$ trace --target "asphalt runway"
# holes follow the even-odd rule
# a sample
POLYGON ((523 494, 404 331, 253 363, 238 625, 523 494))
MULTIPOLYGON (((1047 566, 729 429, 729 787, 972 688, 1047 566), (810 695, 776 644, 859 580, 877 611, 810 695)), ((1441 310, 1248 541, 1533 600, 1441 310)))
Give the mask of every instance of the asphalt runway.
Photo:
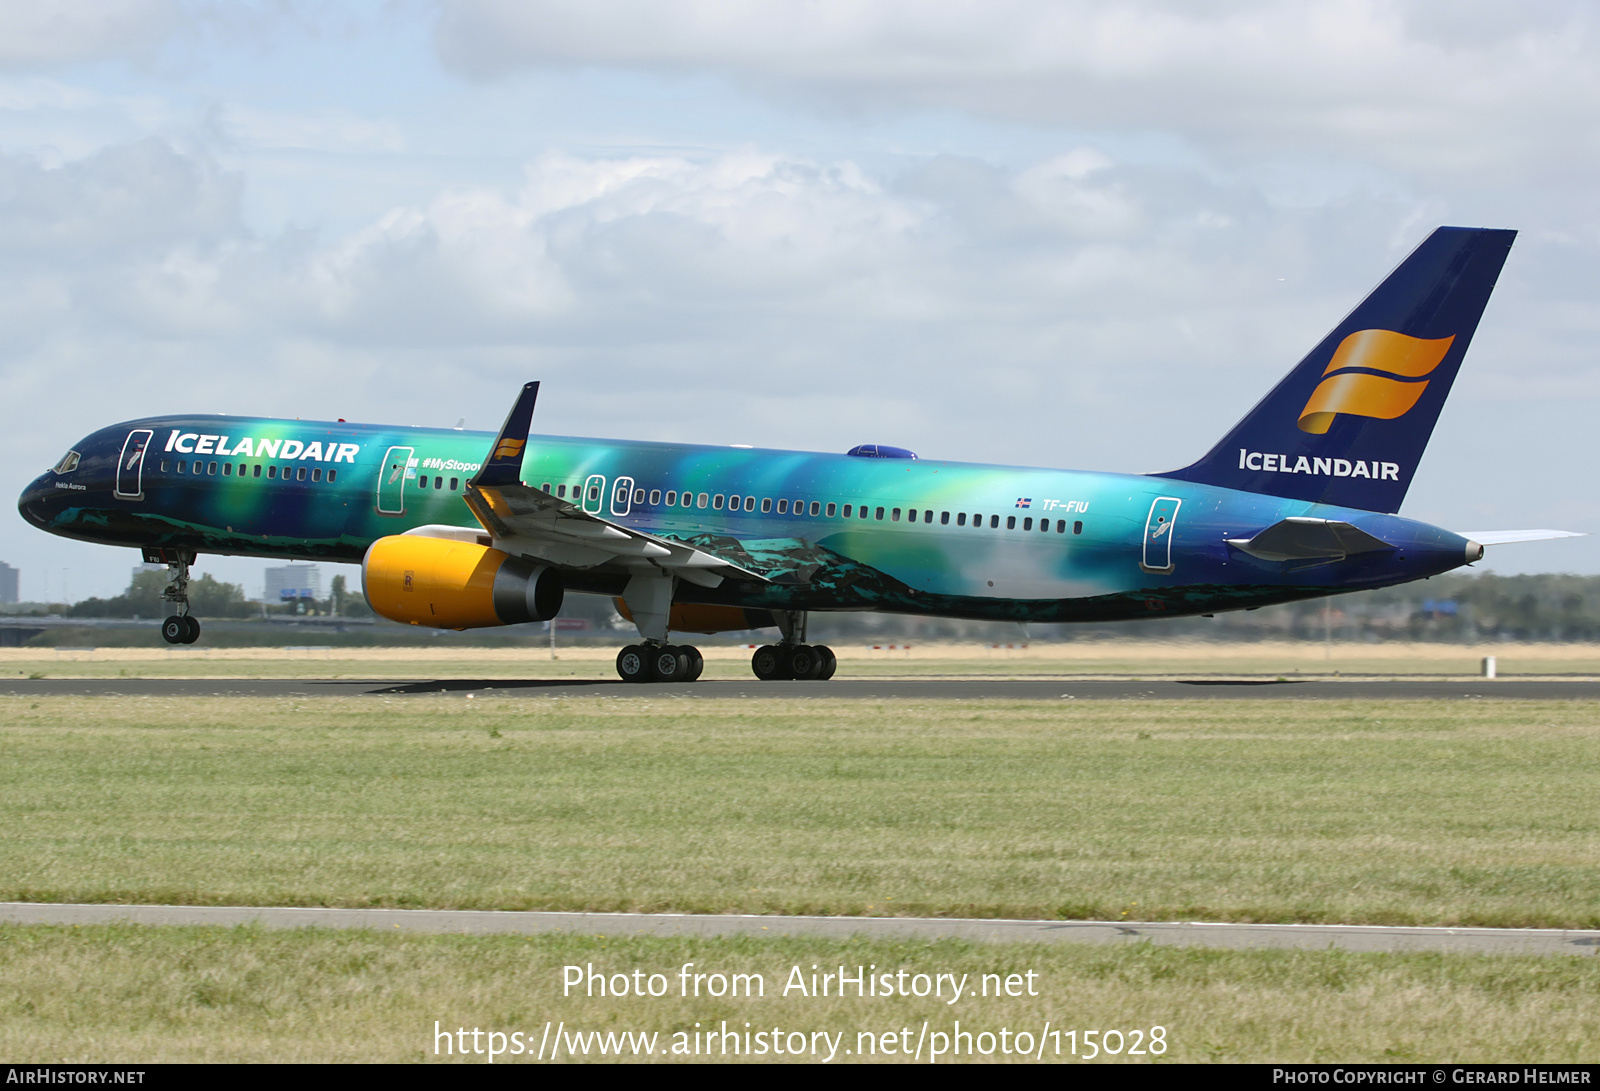
POLYGON ((1592 956, 1600 946, 1600 931, 1534 929, 1442 928, 1329 925, 1268 925, 1194 922, 1064 921, 727 915, 634 914, 259 907, 208 907, 80 904, 0 903, 0 923, 64 925, 138 924, 145 925, 257 926, 276 930, 309 927, 443 934, 507 934, 572 933, 603 936, 799 936, 844 939, 855 936, 883 939, 947 939, 1003 943, 1143 943, 1235 949, 1337 949, 1355 952, 1442 952, 1479 955, 1592 956))
POLYGON ((614 680, 522 680, 508 679, 392 680, 54 678, 0 680, 0 696, 119 696, 142 697, 225 696, 274 697, 395 696, 474 693, 510 697, 666 697, 885 700, 969 699, 974 700, 1146 699, 1162 701, 1220 699, 1471 699, 1600 700, 1600 680, 1438 680, 1242 681, 1208 680, 1176 681, 1094 680, 835 679, 828 682, 759 682, 752 677, 749 681, 701 681, 691 684, 630 684, 614 680))

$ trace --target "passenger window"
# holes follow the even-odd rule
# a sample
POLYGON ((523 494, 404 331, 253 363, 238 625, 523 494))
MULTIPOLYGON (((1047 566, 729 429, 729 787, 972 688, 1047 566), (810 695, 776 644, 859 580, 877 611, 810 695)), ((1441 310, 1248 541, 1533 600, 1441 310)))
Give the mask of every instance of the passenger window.
POLYGON ((1033 519, 1030 517, 1024 519, 1023 528, 1024 531, 1031 531, 1033 528, 1033 519))
POLYGON ((719 510, 723 508, 724 498, 723 494, 715 494, 712 500, 712 508, 715 510, 719 510))
POLYGON ((1039 528, 1041 532, 1048 532, 1050 528, 1050 521, 1042 518, 1039 522, 1039 528))
POLYGON ((814 517, 819 515, 820 511, 820 503, 816 501, 812 501, 809 506, 809 514, 814 517))
POLYGON ((1006 528, 1013 531, 1016 527, 1016 516, 1008 516, 1006 522, 1006 528))
POLYGON ((644 503, 646 495, 644 489, 636 489, 633 493, 633 498, 632 503, 635 505, 641 505, 644 503))
MULTIPOLYGON (((252 468, 252 476, 259 479, 262 475, 262 468, 261 464, 254 464, 252 468)), ((330 472, 330 480, 332 480, 332 472, 330 472)))
POLYGON ((948 525, 950 521, 950 513, 947 511, 942 511, 940 517, 941 525, 948 525))
POLYGON ((651 490, 649 496, 649 504, 652 506, 659 506, 661 502, 661 490, 651 490))
POLYGON ((666 492, 664 500, 666 506, 675 506, 677 498, 675 489, 670 491, 666 492))
POLYGON ((846 504, 843 508, 843 517, 848 518, 852 517, 852 505, 846 504))
POLYGON ((183 474, 186 472, 186 461, 178 461, 175 466, 176 473, 183 474))
POLYGON ((160 465, 160 472, 168 472, 169 468, 169 460, 161 460, 160 465))
POLYGON ((825 513, 829 518, 834 517, 837 509, 836 504, 831 502, 826 505, 825 513))
POLYGON ((771 498, 763 498, 761 502, 761 509, 762 513, 771 513, 773 505, 771 498))
POLYGON ((299 467, 295 478, 299 481, 304 481, 306 478, 306 467, 299 467))
POLYGON ((267 468, 267 477, 270 479, 275 479, 277 475, 277 465, 269 465, 267 468))
POLYGON ((877 507, 875 511, 875 520, 881 521, 884 519, 885 509, 882 507, 877 507))
POLYGON ((589 487, 589 494, 588 498, 589 502, 595 502, 600 500, 600 489, 598 485, 589 487))
POLYGON ((216 475, 218 463, 214 461, 208 463, 207 470, 207 475, 216 475))
POLYGON ((547 482, 541 484, 541 490, 553 496, 551 484, 547 482))
MULTIPOLYGON (((450 480, 449 485, 450 491, 458 491, 459 478, 453 477, 450 480)), ((335 471, 330 469, 329 474, 329 481, 333 480, 335 471)))
POLYGON ((998 529, 999 521, 999 515, 991 515, 989 524, 991 529, 998 529))
POLYGON ((558 484, 556 494, 558 498, 566 498, 567 487, 565 484, 558 484))
POLYGON ((1073 525, 1073 533, 1076 535, 1082 535, 1083 525, 1082 521, 1075 521, 1073 525))
POLYGON ((858 508, 858 518, 863 519, 868 518, 868 509, 866 505, 863 505, 858 508))
POLYGON ((923 516, 923 522, 926 524, 932 524, 933 512, 929 509, 924 511, 923 516))
POLYGON ((708 502, 708 494, 703 492, 698 494, 696 502, 696 506, 702 509, 706 507, 708 502))
POLYGON ((314 482, 320 482, 322 472, 320 468, 313 468, 311 472, 311 480, 314 482))
POLYGON ((786 514, 788 509, 788 503, 787 499, 779 499, 777 503, 777 510, 779 514, 786 514))
POLYGON ((967 516, 965 512, 957 514, 957 526, 966 526, 967 516))
POLYGON ((744 503, 744 510, 748 512, 754 512, 756 505, 756 498, 753 496, 746 496, 744 503))
MULTIPOLYGON (((330 484, 336 481, 337 470, 329 469, 327 473, 327 479, 330 484)), ((455 488, 454 483, 455 479, 452 479, 452 488, 455 488)))
POLYGON ((901 516, 901 509, 897 508, 893 508, 891 515, 891 521, 899 521, 901 516))
POLYGON ((908 521, 913 522, 917 521, 917 509, 908 509, 907 516, 908 521))

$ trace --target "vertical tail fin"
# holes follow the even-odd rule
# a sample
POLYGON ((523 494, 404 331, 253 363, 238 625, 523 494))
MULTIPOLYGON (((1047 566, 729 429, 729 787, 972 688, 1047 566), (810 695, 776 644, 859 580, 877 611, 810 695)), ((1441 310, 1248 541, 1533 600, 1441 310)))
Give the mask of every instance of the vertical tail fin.
POLYGON ((1203 458, 1185 468, 1157 476, 1291 498, 1391 513, 1399 509, 1516 233, 1510 230, 1440 227, 1415 250, 1203 458))

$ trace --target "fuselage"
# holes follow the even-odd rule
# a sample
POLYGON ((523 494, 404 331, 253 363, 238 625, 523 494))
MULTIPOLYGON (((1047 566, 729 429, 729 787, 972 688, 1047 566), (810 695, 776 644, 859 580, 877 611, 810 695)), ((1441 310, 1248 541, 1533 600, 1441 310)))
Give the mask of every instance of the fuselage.
MULTIPOLYGON (((522 480, 620 525, 745 558, 766 581, 730 580, 715 588, 680 585, 679 600, 794 610, 878 610, 940 616, 1035 621, 1078 621, 1208 613, 1406 582, 1465 564, 1470 543, 1457 534, 1405 518, 1158 477, 743 448, 532 436, 523 457, 522 480), (1263 561, 1229 545, 1289 516, 1345 520, 1395 548, 1312 564, 1263 561)), ((373 541, 423 525, 478 526, 463 498, 467 483, 487 455, 494 434, 443 429, 220 416, 182 416, 129 421, 94 432, 27 488, 18 506, 28 522, 56 534, 102 544, 258 557, 359 562, 373 541)), ((620 595, 628 571, 599 565, 564 573, 571 590, 620 595)))

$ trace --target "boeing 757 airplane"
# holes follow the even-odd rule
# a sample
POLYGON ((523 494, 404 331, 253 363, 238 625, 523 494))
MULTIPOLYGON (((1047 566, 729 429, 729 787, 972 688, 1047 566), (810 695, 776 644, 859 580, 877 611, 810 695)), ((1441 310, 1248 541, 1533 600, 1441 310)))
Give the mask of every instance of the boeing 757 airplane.
POLYGON ((23 492, 18 508, 33 526, 74 539, 136 548, 169 568, 165 640, 191 644, 201 631, 186 599, 190 568, 200 553, 361 563, 366 599, 377 614, 400 623, 456 630, 553 619, 567 590, 614 596, 642 639, 619 652, 616 669, 625 681, 693 681, 702 657, 670 636, 777 626, 782 638, 752 656, 758 678, 824 679, 834 674, 834 653, 805 641, 808 612, 866 610, 973 619, 1068 622, 1208 614, 1391 585, 1438 574, 1482 558, 1486 545, 1569 536, 1560 531, 1453 532, 1396 515, 1515 236, 1512 230, 1438 228, 1199 461, 1168 473, 1130 475, 954 463, 870 443, 841 455, 529 435, 539 383, 524 385, 499 433, 225 416, 164 416, 117 424, 89 434, 23 492))

